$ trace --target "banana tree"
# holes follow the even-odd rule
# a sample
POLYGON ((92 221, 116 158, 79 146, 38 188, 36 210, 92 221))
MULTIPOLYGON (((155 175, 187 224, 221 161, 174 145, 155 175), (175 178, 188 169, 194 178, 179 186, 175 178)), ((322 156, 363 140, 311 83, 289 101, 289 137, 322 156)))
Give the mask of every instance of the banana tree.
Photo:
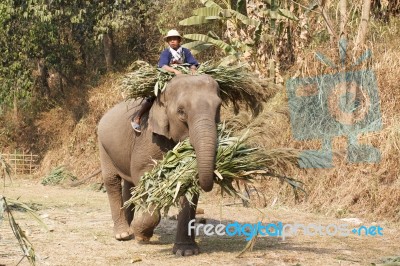
MULTIPOLYGON (((211 0, 200 0, 204 6, 193 11, 193 16, 180 21, 179 24, 185 26, 198 25, 219 22, 225 24, 230 23, 236 31, 243 26, 251 26, 255 28, 255 32, 259 34, 261 27, 261 23, 257 20, 251 19, 232 8, 229 3, 225 3, 225 7, 223 7, 211 0)), ((218 35, 211 31, 206 34, 187 34, 183 37, 194 41, 184 44, 184 47, 191 49, 194 54, 199 53, 213 46, 220 48, 227 56, 226 61, 234 60, 240 57, 240 55, 253 48, 249 44, 236 40, 230 40, 228 43, 221 39, 218 35)))
MULTIPOLYGON (((220 48, 227 56, 223 62, 225 63, 230 62, 239 58, 245 53, 250 51, 257 46, 261 38, 262 29, 263 25, 260 20, 253 19, 239 12, 244 2, 243 0, 236 1, 236 3, 233 8, 231 4, 232 3, 223 1, 225 7, 223 7, 212 0, 200 0, 204 7, 194 10, 192 16, 179 22, 180 25, 185 26, 199 25, 218 22, 231 26, 231 28, 239 34, 241 30, 245 27, 252 30, 252 36, 245 41, 241 40, 238 38, 230 38, 228 42, 225 41, 218 37, 218 35, 211 31, 206 34, 187 34, 183 37, 194 41, 184 44, 183 46, 191 50, 195 54, 199 53, 213 46, 220 48)), ((285 9, 278 8, 269 10, 258 10, 268 16, 269 16, 274 20, 284 18, 297 19, 291 12, 285 9)), ((271 6, 275 6, 273 2, 271 6)))

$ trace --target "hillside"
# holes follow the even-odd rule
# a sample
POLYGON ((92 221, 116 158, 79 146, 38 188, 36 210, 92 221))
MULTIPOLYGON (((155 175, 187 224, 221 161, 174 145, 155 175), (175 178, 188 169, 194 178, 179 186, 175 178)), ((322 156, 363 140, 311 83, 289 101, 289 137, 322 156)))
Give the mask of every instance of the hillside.
MULTIPOLYGON (((303 181, 309 194, 307 198, 302 196, 299 202, 295 203, 291 189, 273 179, 260 182, 256 187, 265 194, 267 204, 289 205, 334 217, 377 217, 394 221, 400 221, 400 175, 399 171, 400 141, 400 94, 398 78, 400 74, 399 28, 397 23, 386 28, 372 28, 371 40, 380 40, 371 44, 373 57, 369 64, 362 67, 370 67, 375 72, 378 84, 383 124, 382 131, 369 133, 358 137, 360 143, 371 144, 381 151, 381 161, 377 163, 350 163, 346 161, 347 138, 343 136, 333 138, 334 168, 326 169, 313 169, 306 171, 299 169, 290 169, 287 174, 303 181)), ((124 73, 118 73, 101 78, 98 86, 89 89, 86 97, 87 107, 79 121, 75 121, 74 114, 65 108, 55 108, 43 113, 36 122, 40 134, 47 136, 51 144, 44 154, 38 179, 58 165, 66 165, 71 172, 82 178, 96 171, 99 167, 96 128, 97 123, 106 110, 123 99, 117 88, 117 80, 124 73)), ((309 141, 295 141, 291 133, 287 92, 282 88, 265 106, 263 113, 254 119, 244 110, 235 117, 229 108, 223 109, 223 118, 237 122, 238 129, 250 127, 254 133, 254 138, 266 148, 283 147, 291 147, 301 149, 315 149, 321 146, 321 142, 317 140, 309 141)), ((299 60, 284 76, 285 80, 300 71, 302 76, 311 76, 320 74, 321 63, 314 58, 313 51, 307 50, 301 57, 303 62, 299 60)), ((335 56, 335 51, 327 49, 318 51, 335 56)))

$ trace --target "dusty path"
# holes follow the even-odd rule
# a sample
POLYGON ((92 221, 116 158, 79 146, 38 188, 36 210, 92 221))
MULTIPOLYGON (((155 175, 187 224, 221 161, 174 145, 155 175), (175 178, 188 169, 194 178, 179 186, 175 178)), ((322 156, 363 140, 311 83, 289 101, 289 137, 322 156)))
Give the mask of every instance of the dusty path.
MULTIPOLYGON (((89 187, 75 188, 67 188, 43 186, 36 180, 23 180, 19 179, 8 185, 2 193, 7 197, 14 198, 20 197, 20 201, 36 208, 51 230, 47 233, 25 213, 16 213, 16 217, 34 245, 38 259, 38 265, 130 265, 134 260, 137 265, 207 265, 369 265, 373 263, 380 263, 387 257, 400 256, 400 236, 399 225, 380 221, 364 221, 366 226, 375 223, 384 228, 383 236, 359 236, 353 235, 345 237, 335 236, 316 237, 297 235, 284 240, 276 237, 259 237, 253 251, 245 254, 240 258, 235 257, 246 244, 243 236, 237 237, 200 236, 197 238, 202 252, 198 257, 178 258, 170 253, 174 238, 175 220, 167 218, 162 220, 150 245, 137 245, 135 241, 119 242, 112 239, 112 223, 106 193, 92 191, 89 187)), ((260 220, 260 214, 256 209, 245 208, 238 205, 220 207, 219 197, 213 193, 202 197, 199 206, 205 210, 204 218, 210 223, 218 223, 221 216, 224 224, 230 221, 254 223, 260 220)), ((344 223, 339 220, 282 207, 262 209, 269 216, 263 219, 264 223, 281 221, 285 223, 318 223, 323 225, 344 223)), ((21 257, 21 252, 8 224, 5 220, 0 226, 0 265, 16 265, 21 257)), ((233 202, 233 199, 224 199, 224 204, 233 202)), ((26 258, 20 265, 28 265, 26 258)))

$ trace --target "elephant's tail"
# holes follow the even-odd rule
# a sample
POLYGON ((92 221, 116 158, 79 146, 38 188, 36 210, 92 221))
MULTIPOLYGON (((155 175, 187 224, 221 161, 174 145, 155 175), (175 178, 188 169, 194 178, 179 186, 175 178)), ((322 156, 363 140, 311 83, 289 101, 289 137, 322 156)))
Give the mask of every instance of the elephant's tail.
POLYGON ((92 178, 100 173, 101 173, 101 168, 98 168, 94 173, 89 176, 84 178, 81 180, 74 182, 69 185, 72 187, 76 187, 86 182, 92 178))

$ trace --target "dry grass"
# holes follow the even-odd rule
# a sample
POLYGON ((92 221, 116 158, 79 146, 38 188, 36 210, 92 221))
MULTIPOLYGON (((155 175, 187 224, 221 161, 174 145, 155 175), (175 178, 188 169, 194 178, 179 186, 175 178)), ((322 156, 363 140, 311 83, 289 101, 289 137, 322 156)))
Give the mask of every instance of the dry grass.
MULTIPOLYGON (((399 40, 398 35, 399 31, 397 26, 400 21, 396 19, 390 27, 372 28, 370 35, 377 42, 369 44, 373 57, 360 65, 359 69, 371 68, 375 73, 378 84, 383 125, 382 130, 358 136, 359 143, 371 145, 379 149, 381 153, 381 161, 377 163, 360 163, 354 164, 347 162, 346 156, 347 150, 347 137, 334 137, 332 143, 335 154, 333 162, 335 167, 331 169, 312 169, 305 172, 299 169, 292 169, 290 175, 304 182, 308 192, 308 198, 303 198, 302 207, 312 211, 319 212, 336 217, 362 216, 374 219, 378 217, 396 221, 400 221, 400 172, 400 121, 400 94, 398 78, 400 74, 400 52, 397 48, 399 40)), ((286 90, 281 90, 273 99, 268 102, 264 111, 258 118, 251 120, 250 116, 242 113, 232 119, 239 129, 253 126, 258 133, 254 137, 257 141, 262 142, 265 147, 280 147, 285 146, 305 150, 321 148, 321 140, 299 141, 294 140, 291 134, 289 115, 287 108, 287 101, 286 90)), ((336 72, 334 70, 323 66, 319 61, 315 60, 313 52, 303 57, 303 65, 300 61, 291 71, 291 76, 309 77, 336 72)), ((275 204, 295 204, 291 195, 291 191, 284 187, 277 190, 275 184, 270 182, 259 184, 259 189, 265 192, 267 202, 275 204)), ((316 49, 331 58, 335 61, 338 57, 336 48, 327 48, 321 47, 316 49)))
MULTIPOLYGON (((334 163, 335 167, 331 169, 314 169, 307 172, 297 169, 289 169, 288 175, 304 182, 308 192, 308 198, 303 198, 301 207, 332 216, 367 216, 373 219, 377 217, 400 221, 400 184, 399 179, 400 159, 400 132, 399 116, 400 110, 400 94, 398 78, 400 74, 400 52, 398 48, 399 19, 393 21, 390 27, 372 24, 370 36, 375 43, 369 43, 372 50, 373 58, 359 68, 370 66, 376 74, 379 90, 383 127, 381 131, 359 136, 359 143, 370 143, 381 151, 382 157, 379 164, 351 164, 346 161, 347 137, 334 137, 332 144, 335 152, 334 163)), ((58 121, 60 117, 65 118, 64 123, 44 126, 43 134, 50 132, 54 135, 55 146, 45 154, 41 172, 46 173, 54 166, 63 164, 69 166, 71 171, 80 178, 89 174, 99 167, 95 129, 98 120, 105 111, 122 98, 114 89, 116 79, 111 76, 100 86, 91 90, 89 94, 89 111, 75 126, 71 118, 60 110, 54 110, 41 120, 58 121), (58 119, 51 120, 52 115, 58 119)), ((255 119, 250 113, 242 112, 235 116, 231 115, 231 108, 222 109, 222 119, 229 118, 237 130, 252 128, 252 139, 264 148, 288 147, 305 150, 321 148, 321 140, 297 141, 293 139, 290 125, 286 89, 282 87, 276 95, 265 104, 263 112, 255 119)), ((295 204, 291 188, 279 185, 279 181, 273 179, 259 182, 257 188, 264 193, 268 203, 291 205, 295 204)), ((304 77, 334 72, 314 58, 313 51, 304 51, 303 62, 299 61, 287 74, 286 79, 295 75, 304 77)), ((336 47, 331 49, 322 46, 314 49, 334 59, 338 57, 336 47)))
POLYGON ((51 169, 59 165, 65 165, 67 169, 80 179, 92 173, 101 166, 98 157, 97 136, 96 132, 98 122, 104 113, 115 104, 122 100, 122 96, 118 90, 116 85, 117 79, 116 75, 109 75, 103 79, 98 87, 91 88, 88 93, 88 104, 87 111, 84 115, 78 122, 74 122, 73 114, 61 109, 53 109, 43 115, 38 124, 42 130, 42 134, 51 135, 51 140, 52 146, 43 157, 40 170, 37 175, 42 177, 51 171, 51 169))

